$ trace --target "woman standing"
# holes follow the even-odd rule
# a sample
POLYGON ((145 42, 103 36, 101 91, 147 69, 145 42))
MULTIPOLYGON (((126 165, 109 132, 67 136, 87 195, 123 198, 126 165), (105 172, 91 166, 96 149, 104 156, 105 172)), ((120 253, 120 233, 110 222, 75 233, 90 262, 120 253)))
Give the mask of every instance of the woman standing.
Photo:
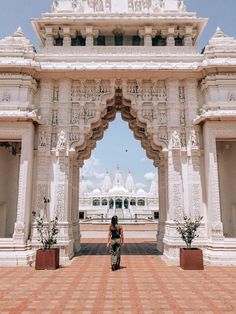
POLYGON ((120 261, 121 249, 121 245, 124 245, 123 228, 118 223, 118 218, 117 216, 113 216, 111 220, 111 224, 109 228, 108 240, 107 244, 108 248, 110 246, 111 263, 112 271, 116 270, 120 268, 120 261))

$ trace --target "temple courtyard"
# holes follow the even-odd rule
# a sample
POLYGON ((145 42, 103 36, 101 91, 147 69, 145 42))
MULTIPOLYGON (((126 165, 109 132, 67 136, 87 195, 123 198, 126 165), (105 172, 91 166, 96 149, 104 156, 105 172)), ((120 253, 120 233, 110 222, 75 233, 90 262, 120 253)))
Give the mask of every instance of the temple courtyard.
POLYGON ((95 233, 94 238, 88 238, 89 232, 89 227, 82 226, 82 247, 80 253, 73 260, 54 271, 36 271, 33 264, 26 267, 0 267, 0 274, 1 281, 0 290, 0 314, 20 313, 24 314, 37 313, 47 314, 54 313, 68 314, 72 313, 95 314, 103 313, 109 314, 113 313, 130 314, 151 314, 161 313, 165 314, 178 313, 205 313, 209 314, 218 313, 236 313, 236 267, 206 266, 204 271, 184 271, 179 266, 167 264, 157 250, 154 237, 147 238, 154 231, 152 226, 150 232, 133 230, 127 231, 126 242, 123 251, 121 269, 116 271, 111 271, 108 251, 106 244, 105 229, 101 234, 95 233), (130 238, 138 234, 143 234, 143 238, 139 237, 130 238))

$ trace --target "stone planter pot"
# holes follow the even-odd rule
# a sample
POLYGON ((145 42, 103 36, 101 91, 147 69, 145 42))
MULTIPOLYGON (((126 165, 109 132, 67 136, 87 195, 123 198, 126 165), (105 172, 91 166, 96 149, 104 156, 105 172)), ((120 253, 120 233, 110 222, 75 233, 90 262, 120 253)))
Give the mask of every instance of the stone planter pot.
POLYGON ((54 270, 58 268, 59 268, 59 252, 60 254, 59 248, 52 248, 50 249, 38 249, 36 253, 36 258, 35 269, 38 270, 46 270, 44 269, 50 270, 54 270))
POLYGON ((186 248, 180 248, 180 267, 185 270, 202 270, 204 269, 203 260, 203 253, 201 249, 195 248, 188 249, 186 248))

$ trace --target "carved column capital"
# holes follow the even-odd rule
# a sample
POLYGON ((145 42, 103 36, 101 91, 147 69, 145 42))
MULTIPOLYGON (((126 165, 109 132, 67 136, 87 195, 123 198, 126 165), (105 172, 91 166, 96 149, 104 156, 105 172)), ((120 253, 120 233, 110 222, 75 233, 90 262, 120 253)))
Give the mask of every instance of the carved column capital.
POLYGON ((167 46, 175 46, 175 27, 171 26, 170 25, 167 29, 166 34, 167 46))
POLYGON ((54 40, 53 31, 52 27, 46 26, 45 29, 45 38, 46 36, 45 42, 45 46, 48 47, 52 47, 53 45, 54 40))
POLYGON ((72 46, 71 45, 71 36, 70 27, 63 27, 63 46, 68 47, 72 46))
POLYGON ((145 26, 144 29, 140 29, 139 32, 139 36, 144 38, 144 46, 152 46, 152 38, 156 36, 157 31, 152 29, 152 26, 145 26))
POLYGON ((90 26, 86 26, 84 30, 81 31, 82 36, 85 38, 86 38, 86 46, 90 46, 89 47, 93 46, 93 42, 94 38, 98 37, 99 33, 99 31, 92 28, 94 27, 90 26))

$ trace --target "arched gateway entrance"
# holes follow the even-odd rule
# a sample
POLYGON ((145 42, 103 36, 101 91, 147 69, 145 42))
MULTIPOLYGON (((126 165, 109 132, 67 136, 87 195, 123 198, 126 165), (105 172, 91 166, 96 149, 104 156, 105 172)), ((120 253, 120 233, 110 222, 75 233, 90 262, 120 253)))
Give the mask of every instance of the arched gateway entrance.
MULTIPOLYGON (((99 79, 99 73, 93 73, 98 78, 92 79, 83 77, 60 79, 56 82, 49 80, 41 82, 41 94, 44 100, 48 95, 48 90, 54 90, 58 87, 58 99, 54 105, 54 109, 52 113, 52 121, 57 120, 61 121, 67 117, 67 127, 63 129, 60 125, 54 126, 58 132, 52 135, 51 142, 52 157, 48 158, 48 165, 45 161, 45 155, 38 154, 38 162, 41 166, 37 169, 39 178, 44 168, 45 176, 51 163, 53 182, 48 177, 43 184, 45 193, 51 199, 50 212, 55 208, 61 222, 62 238, 65 242, 65 256, 71 257, 79 248, 78 199, 79 191, 78 180, 79 170, 85 160, 90 157, 92 149, 96 146, 96 142, 101 139, 110 121, 114 120, 116 112, 120 112, 123 119, 127 121, 136 139, 140 140, 147 156, 153 160, 154 166, 159 168, 160 206, 159 228, 157 236, 157 246, 160 251, 164 251, 169 258, 173 258, 176 254, 176 234, 173 221, 182 217, 188 210, 190 201, 195 214, 201 214, 201 201, 202 196, 199 169, 200 162, 198 128, 192 125, 191 129, 186 129, 186 120, 184 104, 181 100, 183 96, 183 83, 171 78, 166 79, 155 77, 151 79, 136 79, 135 77, 125 78, 99 79), (189 190, 189 177, 183 178, 182 173, 182 164, 186 161, 187 155, 186 143, 191 143, 191 158, 194 157, 188 171, 196 190, 189 190), (188 190, 189 198, 184 198, 184 190, 188 190), (191 199, 194 194, 194 203, 191 199)), ((41 201, 42 195, 42 181, 36 180, 37 211, 43 210, 41 201)), ((188 93, 192 93, 197 81, 189 80, 184 82, 185 88, 184 96, 188 98, 188 93)), ((44 126, 39 126, 39 151, 46 148, 40 146, 40 140, 46 132, 44 126)), ((115 207, 120 208, 119 200, 115 200, 115 207)))
POLYGON ((38 246, 37 233, 30 214, 33 210, 49 218, 58 215, 60 232, 58 238, 62 261, 71 258, 80 248, 80 233, 78 215, 79 175, 80 169, 118 111, 129 127, 159 171, 159 204, 160 212, 157 247, 167 259, 178 261, 179 247, 183 244, 176 230, 175 220, 187 215, 193 217, 200 215, 204 216, 200 231, 200 236, 194 244, 203 248, 205 261, 236 264, 235 211, 235 188, 236 96, 236 78, 235 61, 236 41, 218 29, 201 54, 198 50, 197 43, 207 21, 197 17, 195 13, 187 12, 183 1, 176 0, 148 1, 120 0, 83 1, 75 0, 52 0, 51 12, 31 21, 40 41, 40 55, 19 28, 14 34, 0 41, 1 60, 0 65, 0 234, 0 264, 26 264, 34 259, 35 250, 38 246), (49 198, 50 202, 45 209, 43 198, 49 198))

